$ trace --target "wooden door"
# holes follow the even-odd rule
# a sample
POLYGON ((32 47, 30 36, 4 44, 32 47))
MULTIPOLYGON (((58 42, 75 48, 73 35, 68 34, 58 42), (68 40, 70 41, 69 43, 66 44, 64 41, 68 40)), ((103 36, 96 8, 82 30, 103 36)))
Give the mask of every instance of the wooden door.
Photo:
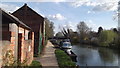
POLYGON ((21 62, 21 52, 22 40, 22 33, 19 33, 18 36, 18 62, 21 62))

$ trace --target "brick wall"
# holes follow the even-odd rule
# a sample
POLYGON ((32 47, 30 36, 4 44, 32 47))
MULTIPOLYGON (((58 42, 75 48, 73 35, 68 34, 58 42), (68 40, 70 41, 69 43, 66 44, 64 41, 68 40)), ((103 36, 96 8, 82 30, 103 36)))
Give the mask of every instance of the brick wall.
POLYGON ((24 63, 25 61, 26 64, 30 64, 32 62, 33 58, 33 54, 34 50, 33 51, 34 47, 34 32, 30 32, 27 30, 23 28, 19 27, 19 33, 23 34, 22 35, 22 39, 21 48, 21 62, 24 63), (31 36, 31 38, 27 38, 30 37, 25 35, 29 35, 31 36), (31 34, 29 34, 29 33, 30 33, 31 34), (26 38, 25 39, 25 37, 26 37, 26 38))
POLYGON ((10 56, 14 56, 14 51, 15 41, 14 32, 10 31, 9 30, 9 24, 7 23, 3 23, 2 26, 2 39, 1 43, 2 43, 1 49, 2 53, 1 57, 3 62, 2 61, 2 65, 8 65, 14 62, 14 57, 7 57, 10 56), (9 54, 8 55, 8 53, 9 53, 9 54))
MULTIPOLYGON (((20 40, 21 44, 21 49, 20 47, 21 53, 21 58, 19 58, 23 61, 22 62, 27 58, 25 57, 30 57, 29 62, 31 62, 33 58, 33 53, 32 55, 33 50, 32 52, 33 48, 32 48, 34 45, 34 43, 32 39, 33 39, 33 35, 31 40, 25 40, 25 37, 29 36, 28 35, 29 30, 24 29, 26 28, 19 27, 19 24, 14 24, 16 23, 12 20, 11 19, 8 14, 8 18, 6 15, 2 15, 2 31, 1 29, 2 33, 2 40, 0 40, 0 45, 2 42, 2 46, 0 46, 1 51, 0 52, 0 61, 2 58, 2 61, 4 62, 0 62, 1 63, 2 63, 2 65, 6 65, 9 66, 9 64, 11 64, 18 59, 18 38, 19 40, 18 36, 19 38, 18 34, 21 33, 22 35, 21 42, 20 40), (30 55, 27 55, 27 53, 29 54, 30 52, 30 55)), ((0 65, 1 67, 1 65, 0 63, 0 65)))
MULTIPOLYGON (((15 42, 15 38, 12 34, 15 32, 11 32, 7 31, 11 34, 9 35, 5 34, 6 36, 10 36, 10 40, 2 40, 2 49, 1 47, 2 51, 2 62, 3 60, 2 65, 4 66, 5 65, 10 66, 10 63, 11 65, 14 61, 14 56, 15 56, 14 52, 15 42)), ((1 34, 4 34, 4 30, 3 33, 1 34)), ((6 33, 6 32, 5 31, 5 33, 6 33)), ((3 36, 3 38, 4 38, 4 37, 3 36)))
POLYGON ((31 34, 32 38, 28 40, 25 40, 24 43, 25 47, 24 48, 24 60, 26 60, 26 64, 29 64, 27 65, 31 64, 31 63, 33 59, 34 47, 34 33, 32 32, 31 34))
MULTIPOLYGON (((11 46, 14 46, 14 60, 17 60, 18 54, 17 56, 18 52, 18 28, 17 24, 13 23, 9 23, 9 30, 11 33, 11 44, 12 42, 11 46)), ((8 34, 8 36, 9 36, 9 35, 8 34)))
MULTIPOLYGON (((2 64, 2 45, 0 45, 0 68, 1 68, 2 64)), ((0 41, 0 44, 2 44, 2 41, 0 41)))

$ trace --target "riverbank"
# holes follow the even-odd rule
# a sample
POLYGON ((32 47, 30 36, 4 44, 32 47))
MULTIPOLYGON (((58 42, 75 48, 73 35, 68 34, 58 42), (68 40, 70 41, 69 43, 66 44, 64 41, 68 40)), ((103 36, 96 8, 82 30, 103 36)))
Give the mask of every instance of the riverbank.
POLYGON ((71 57, 67 55, 63 50, 57 49, 56 48, 55 52, 59 66, 61 68, 76 68, 76 66, 75 62, 73 62, 71 58, 69 58, 71 57))
POLYGON ((87 44, 89 43, 86 44, 76 43, 72 45, 80 45, 84 46, 85 45, 91 47, 89 46, 95 47, 99 47, 112 49, 120 52, 120 48, 112 46, 103 46, 92 44, 87 44))

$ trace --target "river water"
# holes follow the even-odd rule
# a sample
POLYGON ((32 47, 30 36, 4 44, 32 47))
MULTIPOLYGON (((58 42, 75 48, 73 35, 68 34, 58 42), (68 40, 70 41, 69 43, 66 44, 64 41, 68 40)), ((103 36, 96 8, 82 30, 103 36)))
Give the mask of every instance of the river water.
POLYGON ((107 48, 97 47, 93 47, 86 45, 88 46, 75 45, 72 47, 72 50, 77 56, 76 60, 77 58, 77 63, 76 64, 80 66, 118 66, 119 64, 119 58, 120 60, 119 56, 120 56, 118 52, 114 50, 107 48))

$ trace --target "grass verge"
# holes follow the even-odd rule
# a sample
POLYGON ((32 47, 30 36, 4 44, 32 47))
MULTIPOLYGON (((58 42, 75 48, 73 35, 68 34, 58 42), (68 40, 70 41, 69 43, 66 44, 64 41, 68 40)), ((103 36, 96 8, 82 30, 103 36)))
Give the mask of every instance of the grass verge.
POLYGON ((36 60, 32 61, 31 65, 30 66, 31 68, 35 67, 36 68, 42 68, 42 66, 39 61, 34 61, 36 60))
POLYGON ((56 49, 55 53, 57 58, 58 63, 60 68, 76 68, 76 65, 67 54, 63 51, 59 49, 56 49))

